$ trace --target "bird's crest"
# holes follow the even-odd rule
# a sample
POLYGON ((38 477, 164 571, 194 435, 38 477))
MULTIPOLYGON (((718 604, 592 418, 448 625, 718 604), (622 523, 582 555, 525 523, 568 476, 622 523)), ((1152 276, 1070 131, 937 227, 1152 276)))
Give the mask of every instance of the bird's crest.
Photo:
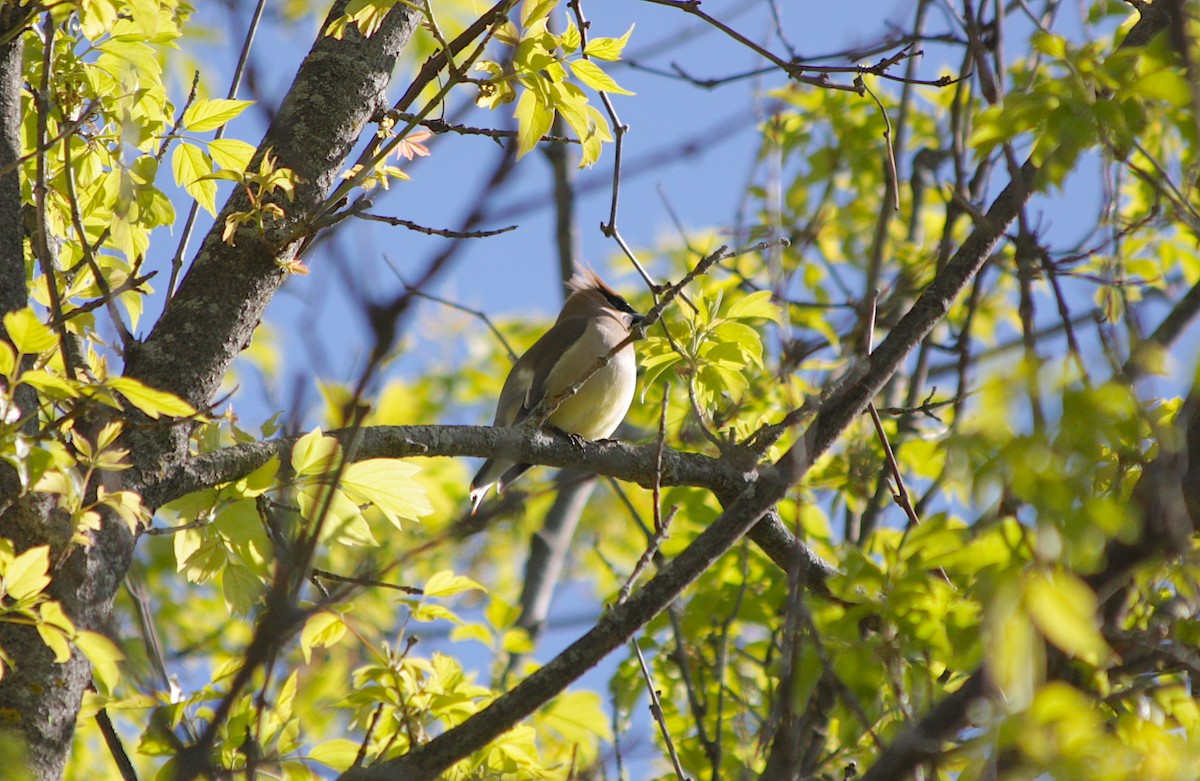
POLYGON ((636 310, 631 307, 626 300, 605 283, 593 269, 586 267, 578 267, 573 277, 565 285, 571 294, 594 291, 600 294, 614 309, 631 314, 637 314, 636 310))
POLYGON ((593 289, 598 291, 606 296, 617 295, 599 276, 596 272, 589 267, 577 267, 576 272, 566 284, 569 291, 573 293, 593 289))

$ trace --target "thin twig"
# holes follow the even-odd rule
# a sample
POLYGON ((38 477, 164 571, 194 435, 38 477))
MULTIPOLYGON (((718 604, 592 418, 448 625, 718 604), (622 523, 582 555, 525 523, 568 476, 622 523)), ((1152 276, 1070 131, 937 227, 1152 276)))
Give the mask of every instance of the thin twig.
POLYGON ((676 776, 679 781, 691 781, 683 769, 681 764, 664 717, 658 692, 654 685, 652 677, 636 638, 631 638, 630 643, 636 654, 651 700, 651 714, 658 726, 674 768, 676 776))
POLYGON ((352 216, 366 220, 380 222, 394 226, 406 228, 415 232, 442 237, 461 239, 482 238, 494 236, 509 232, 517 229, 518 225, 510 225, 499 229, 475 231, 462 231, 425 227, 407 219, 374 214, 366 212, 356 212, 352 216))
POLYGON ((420 588, 391 583, 364 576, 350 576, 342 575, 314 567, 311 571, 312 576, 342 583, 372 588, 383 588, 395 590, 408 594, 417 595, 424 595, 424 590, 420 588))
MULTIPOLYGON (((417 125, 424 127, 436 134, 452 133, 467 136, 485 136, 498 142, 504 140, 510 140, 518 138, 518 131, 493 128, 482 128, 453 123, 440 119, 422 119, 417 115, 407 112, 395 111, 390 113, 390 117, 407 122, 415 121, 417 125)), ((539 139, 539 143, 573 144, 577 145, 581 143, 578 139, 572 137, 552 134, 546 134, 539 139)))
POLYGON ((502 345, 513 364, 518 360, 518 356, 503 334, 486 313, 429 293, 408 283, 389 256, 385 253, 384 258, 385 262, 405 287, 406 294, 425 299, 465 313, 480 319, 502 345))
MULTIPOLYGON (((657 303, 659 288, 631 248, 621 235, 617 226, 617 221, 624 142, 624 137, 630 127, 622 123, 607 92, 600 90, 598 94, 610 120, 614 137, 614 159, 609 221, 600 225, 601 232, 607 237, 614 239, 638 272, 652 293, 657 303)), ((570 0, 567 5, 574 12, 581 38, 580 46, 584 59, 590 59, 586 52, 590 24, 584 16, 581 0, 570 0)))

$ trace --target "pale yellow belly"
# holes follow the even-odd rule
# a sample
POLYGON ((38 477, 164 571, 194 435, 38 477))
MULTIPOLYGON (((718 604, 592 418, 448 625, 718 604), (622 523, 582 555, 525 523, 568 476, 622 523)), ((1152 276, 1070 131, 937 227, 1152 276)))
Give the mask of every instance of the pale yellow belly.
POLYGON ((614 356, 610 363, 593 375, 575 395, 563 402, 548 420, 549 424, 569 433, 574 433, 591 440, 607 438, 618 427, 628 410, 634 394, 636 382, 636 366, 634 352, 631 347, 614 356))

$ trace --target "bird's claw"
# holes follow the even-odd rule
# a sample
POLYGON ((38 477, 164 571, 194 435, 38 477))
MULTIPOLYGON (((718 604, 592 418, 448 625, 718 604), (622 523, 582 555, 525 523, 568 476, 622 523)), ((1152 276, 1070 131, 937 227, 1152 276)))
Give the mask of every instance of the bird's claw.
POLYGON ((569 432, 554 426, 549 426, 550 430, 557 434, 567 438, 577 447, 582 448, 587 440, 577 433, 569 432))

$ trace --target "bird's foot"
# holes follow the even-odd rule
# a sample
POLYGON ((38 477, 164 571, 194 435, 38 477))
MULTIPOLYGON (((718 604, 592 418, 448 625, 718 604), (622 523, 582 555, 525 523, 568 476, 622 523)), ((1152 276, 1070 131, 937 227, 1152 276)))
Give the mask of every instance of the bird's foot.
POLYGON ((548 428, 556 434, 567 438, 577 447, 582 448, 587 440, 579 434, 566 431, 555 426, 549 426, 548 428))

